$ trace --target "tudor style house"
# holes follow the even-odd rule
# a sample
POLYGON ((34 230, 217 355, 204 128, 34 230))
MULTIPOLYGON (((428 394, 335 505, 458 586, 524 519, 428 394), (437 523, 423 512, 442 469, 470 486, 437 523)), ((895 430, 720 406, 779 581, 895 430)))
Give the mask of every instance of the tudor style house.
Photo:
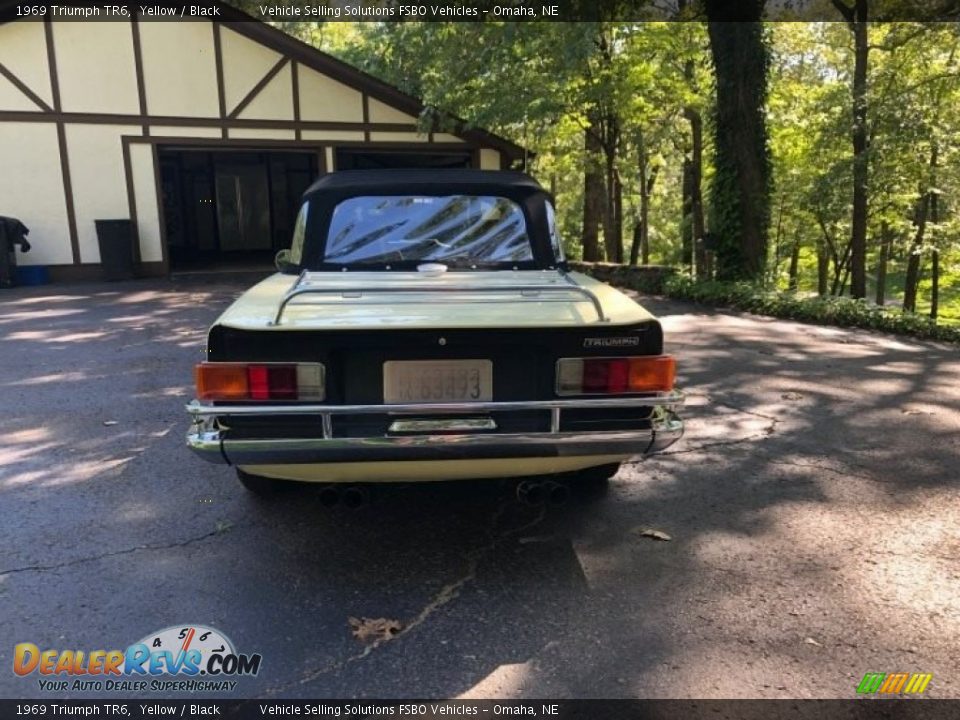
POLYGON ((523 165, 523 149, 503 138, 478 129, 424 133, 417 123, 423 104, 391 86, 223 3, 209 2, 219 9, 219 20, 169 21, 140 16, 114 22, 15 18, 8 0, 0 0, 0 216, 18 217, 30 230, 31 252, 18 258, 20 264, 46 264, 55 280, 101 276, 95 219, 128 219, 133 222, 139 273, 148 275, 254 259, 263 263, 288 244, 299 195, 317 176, 338 169, 392 167, 472 167, 498 169, 523 165))

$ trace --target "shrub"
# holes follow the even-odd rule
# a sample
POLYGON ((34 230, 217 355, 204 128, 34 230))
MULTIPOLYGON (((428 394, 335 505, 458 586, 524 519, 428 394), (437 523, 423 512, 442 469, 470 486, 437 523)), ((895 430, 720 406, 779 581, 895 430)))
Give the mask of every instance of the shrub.
POLYGON ((764 290, 746 282, 697 281, 689 276, 679 274, 664 278, 663 293, 669 297, 708 305, 727 307, 775 317, 836 326, 862 328, 960 344, 960 327, 938 325, 928 318, 891 308, 884 308, 847 297, 819 297, 801 296, 794 293, 764 290))

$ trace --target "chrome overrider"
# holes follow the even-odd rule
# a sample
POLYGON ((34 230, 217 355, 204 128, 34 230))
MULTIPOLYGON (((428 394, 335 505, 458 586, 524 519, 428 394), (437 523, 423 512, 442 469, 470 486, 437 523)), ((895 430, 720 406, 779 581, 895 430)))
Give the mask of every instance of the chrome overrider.
POLYGON ((683 433, 683 423, 673 410, 685 401, 681 391, 634 394, 628 397, 537 401, 375 405, 213 405, 194 401, 185 406, 194 423, 187 437, 188 447, 209 462, 237 465, 265 465, 339 462, 537 457, 569 457, 595 455, 646 455, 661 451, 679 439, 683 433), (392 433, 384 436, 356 437, 334 437, 333 418, 339 415, 378 415, 428 418, 439 423, 428 427, 442 428, 442 415, 458 415, 450 420, 453 432, 392 433), (654 409, 648 428, 636 429, 561 432, 561 421, 564 410, 596 408, 650 408, 654 409), (320 421, 318 438, 230 438, 229 418, 241 416, 261 417, 310 415, 306 422, 320 421), (513 411, 549 411, 550 432, 506 433, 488 432, 463 432, 463 417, 513 411))

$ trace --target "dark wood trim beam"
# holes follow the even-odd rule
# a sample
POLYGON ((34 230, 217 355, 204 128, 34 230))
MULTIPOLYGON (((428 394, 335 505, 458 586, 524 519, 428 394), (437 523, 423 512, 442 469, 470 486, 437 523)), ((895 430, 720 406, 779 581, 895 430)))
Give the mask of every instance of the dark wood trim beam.
POLYGON ((50 114, 40 113, 41 117, 55 115, 57 119, 56 128, 66 211, 73 263, 78 265, 81 261, 75 209, 68 155, 59 88, 52 22, 48 16, 44 20, 44 28, 54 113, 50 114))
MULTIPOLYGON (((369 97, 365 91, 362 95, 362 121, 365 127, 370 125, 370 119, 369 97)), ((364 141, 370 141, 370 129, 364 129, 364 141)))
POLYGON ((134 260, 138 265, 141 261, 141 251, 135 191, 132 169, 132 162, 130 152, 130 141, 129 137, 125 136, 121 138, 122 155, 126 189, 128 197, 128 210, 129 218, 133 227, 134 241, 134 260))
MULTIPOLYGON (((151 126, 204 127, 247 129, 274 129, 295 130, 299 127, 305 130, 311 130, 391 132, 418 132, 418 125, 411 123, 393 123, 365 124, 361 122, 321 121, 302 120, 298 122, 291 120, 248 119, 229 119, 225 120, 209 117, 153 116, 146 117, 130 114, 110 114, 75 112, 59 113, 55 112, 11 111, 0 110, 0 121, 31 122, 62 122, 74 124, 98 124, 121 125, 140 124, 146 122, 151 126)), ((464 147, 471 147, 472 143, 464 142, 464 147)))
POLYGON ((296 140, 302 140, 302 129, 300 125, 301 119, 300 103, 299 80, 299 64, 295 61, 291 61, 291 86, 293 109, 293 114, 294 122, 297 126, 295 130, 295 134, 296 140))
MULTIPOLYGON (((139 26, 139 21, 136 15, 132 15, 131 20, 131 28, 137 89, 138 93, 139 112, 142 118, 146 118, 148 112, 147 107, 145 82, 144 78, 142 50, 139 26)), ((144 135, 149 135, 149 124, 144 120, 142 123, 142 131, 144 135)))
MULTIPOLYGON (((213 32, 218 100, 218 115, 221 121, 226 120, 226 109, 223 60, 222 51, 221 26, 219 22, 212 22, 213 32)), ((228 132, 224 125, 221 129, 221 138, 228 138, 228 132)))
POLYGON ((318 175, 324 175, 328 173, 329 169, 327 166, 326 150, 328 146, 320 146, 317 150, 318 175))
POLYGON ((41 98, 35 93, 12 72, 4 65, 0 62, 0 74, 6 78, 22 93, 28 98, 44 112, 53 112, 53 109, 41 98))
POLYGON ((429 145, 425 142, 381 141, 336 141, 334 145, 328 140, 291 140, 248 138, 195 138, 176 136, 162 136, 152 135, 148 137, 136 136, 123 136, 131 144, 143 144, 160 145, 170 148, 197 147, 207 151, 212 151, 242 148, 252 150, 268 148, 272 149, 296 151, 313 150, 329 147, 369 148, 373 150, 399 150, 413 152, 448 152, 458 154, 472 153, 474 149, 464 143, 436 143, 429 145))
POLYGON ((256 97, 269 83, 291 60, 287 57, 283 57, 270 69, 264 77, 260 79, 248 93, 228 115, 229 120, 236 120, 240 114, 256 97))
POLYGON ((161 260, 164 270, 164 274, 169 274, 169 267, 168 246, 165 215, 164 212, 160 162, 157 143, 153 143, 151 148, 152 150, 153 172, 159 223, 159 239, 161 247, 161 260))

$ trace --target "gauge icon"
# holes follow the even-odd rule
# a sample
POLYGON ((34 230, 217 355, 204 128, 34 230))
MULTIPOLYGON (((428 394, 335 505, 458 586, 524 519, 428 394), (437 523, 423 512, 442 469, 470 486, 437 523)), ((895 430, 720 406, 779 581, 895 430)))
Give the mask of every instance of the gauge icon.
MULTIPOLYGON (((194 666, 205 668, 211 656, 219 654, 223 656, 236 654, 234 646, 230 639, 218 630, 207 626, 195 624, 183 624, 171 626, 150 634, 138 642, 149 649, 151 655, 167 652, 175 664, 179 665, 178 660, 186 658, 188 652, 199 653, 199 658, 195 653, 190 657, 197 658, 194 666)), ((150 661, 148 656, 139 665, 146 672, 150 661)), ((201 669, 201 675, 206 673, 201 669)))

